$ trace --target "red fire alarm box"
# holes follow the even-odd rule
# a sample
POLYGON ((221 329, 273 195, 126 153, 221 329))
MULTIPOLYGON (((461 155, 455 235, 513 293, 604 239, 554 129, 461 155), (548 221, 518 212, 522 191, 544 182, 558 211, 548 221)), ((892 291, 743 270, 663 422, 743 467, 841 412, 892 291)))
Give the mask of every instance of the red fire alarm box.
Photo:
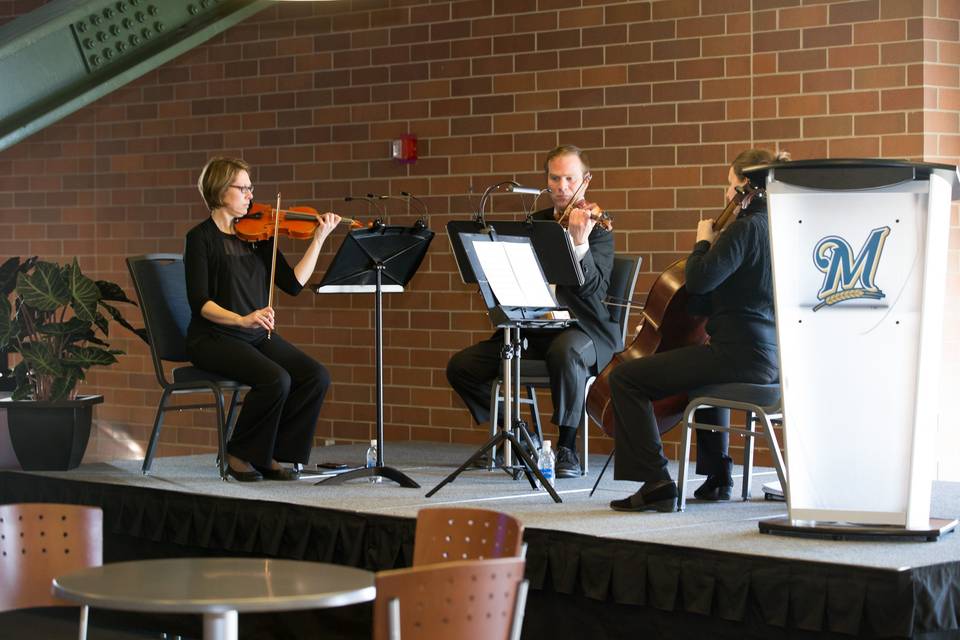
POLYGON ((392 158, 397 161, 403 163, 414 163, 417 159, 417 139, 415 135, 411 134, 405 134, 392 141, 392 158))

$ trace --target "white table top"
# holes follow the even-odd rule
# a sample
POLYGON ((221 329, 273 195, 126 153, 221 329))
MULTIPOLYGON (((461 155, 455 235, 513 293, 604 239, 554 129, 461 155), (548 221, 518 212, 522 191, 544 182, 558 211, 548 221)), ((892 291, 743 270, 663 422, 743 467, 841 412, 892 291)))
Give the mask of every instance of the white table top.
POLYGON ((178 558, 113 563, 58 577, 53 582, 54 595, 95 607, 148 612, 206 613, 227 611, 256 612, 335 607, 370 601, 375 598, 374 572, 326 563, 258 558, 178 558))

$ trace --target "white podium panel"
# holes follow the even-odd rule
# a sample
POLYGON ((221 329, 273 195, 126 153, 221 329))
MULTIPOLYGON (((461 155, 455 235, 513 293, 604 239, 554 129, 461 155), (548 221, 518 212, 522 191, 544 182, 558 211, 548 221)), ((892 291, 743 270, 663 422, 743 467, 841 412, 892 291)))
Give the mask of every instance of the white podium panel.
POLYGON ((789 510, 792 521, 829 521, 919 529, 929 527, 930 488, 935 471, 935 439, 950 203, 958 184, 955 167, 876 161, 808 161, 767 166, 766 175, 784 411, 789 510))

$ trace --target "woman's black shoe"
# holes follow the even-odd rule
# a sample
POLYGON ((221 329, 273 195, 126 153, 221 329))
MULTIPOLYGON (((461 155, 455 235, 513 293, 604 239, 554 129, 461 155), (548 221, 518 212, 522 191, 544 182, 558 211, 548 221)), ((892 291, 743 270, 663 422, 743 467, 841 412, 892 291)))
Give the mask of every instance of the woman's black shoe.
POLYGON ((255 470, 261 475, 263 479, 278 481, 294 481, 299 479, 299 472, 291 468, 280 467, 280 468, 261 467, 253 464, 255 470))
POLYGON ((733 484, 732 472, 733 466, 732 459, 728 456, 723 456, 721 464, 723 468, 721 473, 709 475, 706 480, 700 487, 695 490, 694 497, 700 500, 711 501, 730 500, 732 496, 733 484))
POLYGON ((710 475, 702 485, 695 490, 694 497, 700 500, 711 501, 730 500, 732 496, 733 484, 732 478, 726 478, 716 475, 710 475))
POLYGON ((625 499, 611 501, 610 506, 613 510, 622 511, 648 511, 669 512, 675 510, 678 496, 677 485, 672 481, 652 489, 647 489, 650 483, 645 484, 634 494, 625 499))
POLYGON ((245 471, 239 471, 227 465, 227 474, 240 482, 256 482, 262 480, 263 476, 257 470, 245 471))

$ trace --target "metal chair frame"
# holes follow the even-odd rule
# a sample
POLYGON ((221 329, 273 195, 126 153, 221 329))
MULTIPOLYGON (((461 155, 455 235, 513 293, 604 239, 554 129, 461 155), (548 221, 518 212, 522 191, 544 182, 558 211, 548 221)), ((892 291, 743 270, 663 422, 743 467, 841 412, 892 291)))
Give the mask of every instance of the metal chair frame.
MULTIPOLYGON (((127 264, 141 308, 147 333, 150 339, 150 350, 156 376, 162 392, 141 471, 145 475, 149 474, 155 454, 165 412, 169 410, 216 409, 218 433, 218 468, 221 479, 227 482, 226 463, 226 444, 238 413, 240 402, 239 394, 250 387, 213 373, 192 366, 174 367, 169 380, 163 362, 189 362, 185 346, 186 329, 189 322, 189 308, 186 301, 185 282, 181 300, 171 300, 164 297, 158 302, 156 293, 144 290, 143 277, 147 274, 138 272, 142 262, 165 262, 164 267, 183 270, 182 254, 156 253, 127 258, 127 264), (174 344, 157 344, 161 329, 158 323, 160 312, 165 312, 169 321, 176 325, 174 344), (213 403, 169 404, 174 397, 192 393, 212 393, 213 403), (229 410, 225 411, 223 393, 230 393, 229 410), (166 305, 166 310, 154 306, 161 303, 166 305)), ((161 331, 165 337, 169 337, 171 327, 167 326, 161 331)))
POLYGON ((734 390, 738 387, 768 387, 768 385, 748 385, 744 383, 733 383, 729 385, 714 385, 704 388, 704 392, 693 392, 683 414, 681 453, 679 461, 678 482, 678 511, 684 510, 686 503, 687 470, 691 444, 690 436, 693 429, 701 429, 739 434, 745 437, 742 488, 742 499, 746 502, 751 496, 754 449, 754 439, 761 436, 765 438, 774 460, 774 464, 786 500, 788 488, 786 480, 784 460, 780 450, 773 423, 782 423, 782 394, 773 404, 766 406, 728 396, 724 391, 724 386, 734 390), (730 426, 726 427, 696 422, 693 416, 698 409, 713 407, 744 411, 746 415, 744 428, 730 426), (757 432, 756 426, 759 421, 763 426, 762 434, 757 432))

